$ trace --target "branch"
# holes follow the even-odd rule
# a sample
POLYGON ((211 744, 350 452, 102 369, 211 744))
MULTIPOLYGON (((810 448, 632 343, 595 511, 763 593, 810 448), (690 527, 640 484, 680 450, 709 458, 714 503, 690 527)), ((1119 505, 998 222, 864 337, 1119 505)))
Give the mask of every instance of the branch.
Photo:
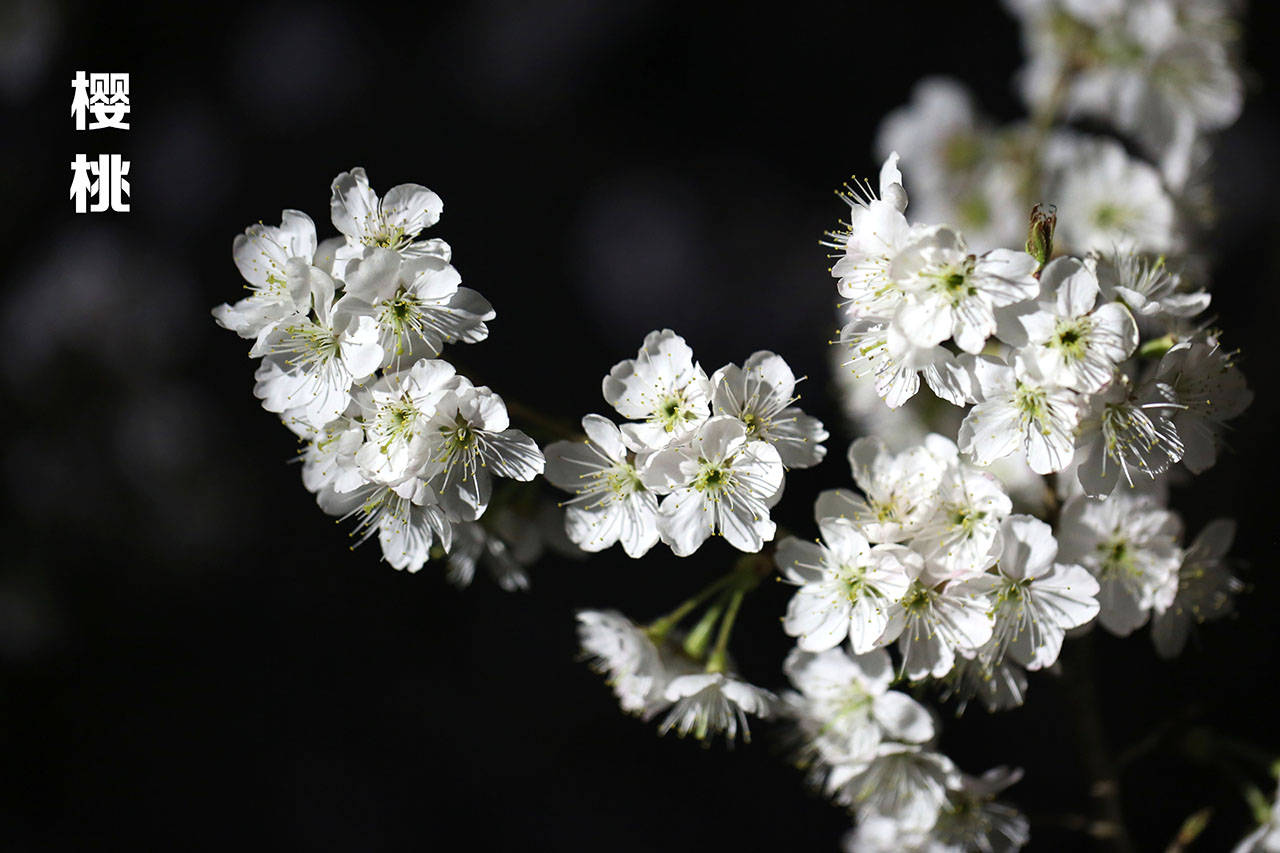
POLYGON ((1073 688, 1077 732, 1086 768, 1091 779, 1089 794, 1097 819, 1091 826, 1091 833, 1116 853, 1133 853, 1134 848, 1124 821, 1118 772, 1109 750, 1099 709, 1099 698, 1095 682, 1094 635, 1090 633, 1069 645, 1072 660, 1063 660, 1063 671, 1067 681, 1073 688))

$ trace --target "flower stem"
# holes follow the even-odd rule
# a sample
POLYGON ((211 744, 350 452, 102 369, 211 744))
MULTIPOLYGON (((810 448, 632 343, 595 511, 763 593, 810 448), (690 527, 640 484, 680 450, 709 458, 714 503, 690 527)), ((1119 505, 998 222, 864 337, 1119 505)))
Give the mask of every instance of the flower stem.
POLYGON ((746 593, 745 589, 740 586, 732 591, 727 611, 721 623, 716 645, 706 665, 706 672, 724 672, 727 662, 727 649, 728 643, 736 617, 746 593))
POLYGON ((715 624, 719 619, 725 608, 725 596, 723 595, 717 602, 706 610, 702 617, 683 643, 683 651, 691 658, 697 660, 702 658, 706 651, 715 624))
POLYGON ((651 623, 645 630, 653 640, 657 641, 662 639, 675 626, 694 610, 718 592, 735 580, 737 572, 731 571, 712 582, 692 597, 686 600, 671 612, 651 623))

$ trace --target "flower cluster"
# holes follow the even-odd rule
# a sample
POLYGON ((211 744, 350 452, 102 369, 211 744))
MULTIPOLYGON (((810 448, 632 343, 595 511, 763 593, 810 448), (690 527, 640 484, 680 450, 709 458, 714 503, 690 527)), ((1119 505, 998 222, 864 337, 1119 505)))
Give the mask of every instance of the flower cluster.
POLYGON ((582 419, 585 442, 560 441, 547 446, 547 480, 576 496, 568 502, 565 523, 569 538, 586 552, 600 551, 620 542, 629 557, 639 558, 660 540, 681 557, 694 553, 710 536, 719 535, 740 551, 757 552, 776 535, 769 511, 782 495, 786 469, 814 466, 824 457, 827 433, 820 422, 794 406, 797 379, 782 357, 763 351, 752 354, 742 365, 727 364, 708 377, 684 339, 668 329, 649 333, 635 358, 617 363, 603 380, 603 398, 628 421, 619 426, 604 416, 589 414, 582 419))
POLYGON ((673 730, 681 737, 692 735, 701 741, 722 733, 730 744, 739 734, 745 743, 750 741, 749 716, 769 718, 777 703, 777 696, 744 680, 733 669, 721 642, 708 658, 707 649, 714 617, 720 617, 720 608, 713 608, 692 632, 684 634, 674 627, 680 616, 663 618, 643 628, 616 611, 579 611, 578 632, 583 653, 611 685, 622 709, 645 720, 664 714, 658 730, 662 735, 673 730))
MULTIPOLYGON (((885 118, 877 143, 884 161, 877 188, 864 180, 844 189, 850 217, 828 235, 843 324, 837 343, 847 410, 854 422, 891 442, 859 439, 849 451, 859 493, 824 493, 815 506, 822 541, 783 540, 778 549, 779 567, 798 588, 783 622, 801 654, 833 654, 842 643, 856 657, 894 645, 905 679, 940 679, 943 692, 999 710, 1022 704, 1029 672, 1055 663, 1067 632, 1089 631, 1092 620, 1119 637, 1148 624, 1158 654, 1179 655, 1194 624, 1229 614, 1241 585, 1226 560, 1235 525, 1217 519, 1185 546, 1182 521, 1168 505, 1170 484, 1212 467, 1229 424, 1252 400, 1233 354, 1203 316, 1211 303, 1203 267, 1192 252, 1209 202, 1201 168, 1208 155, 1207 134, 1232 122, 1240 110, 1240 79, 1232 60, 1231 3, 1173 0, 1009 0, 1023 27, 1029 60, 1019 79, 1033 118, 998 128, 982 116, 961 84, 935 77, 918 83, 911 103, 885 118), (1078 116, 1109 125, 1119 139, 1056 126, 1078 116), (909 219, 904 170, 913 186, 909 219)), ((1022 843, 971 838, 951 847, 932 830, 921 836, 916 815, 860 808, 848 849, 1009 849, 1022 843)), ((925 789, 902 781, 904 803, 925 789)), ((809 751, 822 754, 821 738, 809 737, 809 751)), ((841 762, 826 758, 826 779, 841 762)))
POLYGON ((1012 503, 995 476, 966 462, 948 439, 932 434, 923 446, 894 455, 875 439, 861 438, 850 447, 850 460, 861 495, 842 489, 821 494, 815 506, 822 540, 814 544, 791 538, 781 541, 775 557, 784 576, 799 587, 788 608, 783 627, 803 651, 824 651, 847 640, 853 654, 865 654, 895 643, 901 657, 900 672, 911 680, 947 677, 963 659, 988 674, 1000 668, 1042 669, 1057 660, 1066 631, 1088 623, 1098 612, 1099 583, 1079 564, 1057 561, 1059 547, 1048 524, 1028 515, 1011 514, 1012 503))
POLYGON ((1038 131, 1027 123, 994 128, 978 112, 968 91, 960 83, 944 78, 927 78, 916 85, 911 103, 890 114, 882 124, 877 142, 882 158, 897 150, 908 167, 915 211, 923 222, 954 222, 978 251, 1022 243, 1028 208, 1043 199, 1054 198, 1059 209, 1057 237, 1060 247, 1080 255, 1122 247, 1141 252, 1171 252, 1185 246, 1183 210, 1193 209, 1190 196, 1173 194, 1155 167, 1129 154, 1118 141, 1065 129, 1038 131))
POLYGON ((848 850, 938 849, 937 845, 955 844, 957 849, 1011 849, 1023 845, 1028 837, 1027 820, 994 797, 1020 775, 999 767, 978 779, 962 773, 934 746, 938 732, 930 711, 903 692, 891 689, 893 673, 889 654, 881 648, 860 654, 838 646, 814 653, 796 647, 788 657, 783 668, 796 689, 783 695, 784 711, 795 725, 800 742, 798 757, 814 783, 838 803, 854 810, 859 824, 846 841, 848 850))
MULTIPOLYGON (((783 622, 802 653, 824 653, 844 642, 855 656, 896 644, 903 677, 945 679, 947 692, 998 711, 1023 703, 1028 671, 1054 664, 1067 632, 1098 620, 1107 631, 1124 637, 1150 621, 1156 649, 1166 657, 1180 653, 1192 623, 1228 614, 1240 583, 1224 564, 1234 528, 1226 521, 1214 522, 1185 550, 1178 515, 1165 507, 1168 476, 1177 464, 1193 475, 1213 465, 1225 424, 1249 405, 1251 394, 1217 332, 1193 322, 1209 303, 1208 293, 1189 289, 1163 256, 1151 257, 1130 242, 1080 257, 1054 254, 1055 212, 1034 209, 1025 253, 997 248, 977 255, 951 226, 911 223, 896 151, 881 169, 878 194, 865 184, 844 194, 852 215, 828 244, 841 250, 833 268, 846 321, 839 340, 855 382, 864 381, 893 409, 920 393, 921 374, 935 397, 962 410, 954 441, 933 433, 895 453, 877 439, 856 440, 848 453, 860 493, 825 492, 815 504, 822 540, 815 545, 788 538, 778 545, 778 566, 798 588, 783 622), (1034 506, 1057 524, 1012 511, 1016 494, 1036 474, 1054 478, 1034 506)), ((940 770, 928 785, 919 772, 874 782, 899 805, 930 789, 936 818, 946 777, 940 770)), ((850 802, 830 780, 863 765, 827 759, 826 788, 840 802, 850 802)), ((919 833, 922 811, 890 814, 899 832, 919 833)), ((883 831, 884 810, 874 806, 871 819, 861 809, 858 833, 883 831)))
POLYGON ((966 251, 964 237, 947 226, 908 224, 897 154, 892 154, 881 171, 881 199, 869 193, 846 195, 852 214, 844 230, 831 234, 842 254, 833 268, 847 321, 839 337, 853 378, 869 378, 889 407, 901 407, 919 391, 921 374, 936 396, 957 406, 973 405, 960 429, 960 448, 983 466, 1017 453, 1037 475, 1061 472, 1074 462, 1081 487, 1090 497, 1105 497, 1122 481, 1133 487, 1136 477, 1155 478, 1181 460, 1195 473, 1212 465, 1223 424, 1240 413, 1252 399, 1231 353, 1222 348, 1217 332, 1192 324, 1209 303, 1208 293, 1187 291, 1165 261, 1125 249, 1050 260, 1056 215, 1036 210, 1028 249, 1039 238, 1038 255, 996 249, 979 256, 966 251))
POLYGON ((1067 117, 1108 120, 1159 164, 1166 181, 1178 188, 1207 156, 1204 134, 1229 126, 1240 115, 1244 88, 1233 58, 1238 27, 1233 17, 1240 4, 1229 0, 1108 0, 1099 3, 1076 0, 1006 0, 1006 5, 1021 21, 1029 61, 1019 75, 1019 86, 1026 103, 1038 112, 1060 109, 1067 117))
POLYGON ((997 126, 982 115, 965 86, 948 78, 932 77, 917 84, 910 104, 891 113, 882 124, 876 144, 883 158, 896 149, 909 164, 915 202, 922 220, 957 223, 978 249, 1018 244, 1028 207, 1044 199, 1053 198, 1061 210, 1059 242, 1078 255, 1123 246, 1145 252, 1170 252, 1186 248, 1185 226, 1207 211, 1204 166, 1209 153, 1208 134, 1232 123, 1240 113, 1243 86, 1233 58, 1236 28, 1230 2, 1187 2, 1183 0, 1120 0, 1094 3, 1069 0, 1006 0, 1023 25, 1028 62, 1018 80, 1033 119, 997 126), (1129 154, 1118 140, 1052 126, 1056 118, 1083 118, 1108 124, 1131 145, 1155 160, 1155 165, 1129 154))
MULTIPOLYGON (((958 83, 930 78, 881 126, 879 179, 844 186, 849 218, 826 236, 840 300, 839 364, 846 409, 865 433, 847 451, 855 489, 824 491, 813 504, 819 540, 779 535, 770 513, 783 495, 786 471, 819 464, 828 432, 795 404, 797 378, 782 357, 763 350, 707 375, 679 334, 657 330, 603 378, 603 398, 622 420, 586 414, 580 439, 539 446, 510 425, 504 401, 439 357, 445 343, 483 341, 495 312, 480 295, 462 286, 446 243, 421 236, 441 216, 440 198, 420 185, 399 185, 379 199, 359 168, 333 181, 332 220, 340 235, 321 244, 307 215, 285 210, 280 227, 252 225, 233 247, 250 295, 213 311, 220 324, 253 341, 258 398, 304 441, 303 480, 326 512, 355 519, 361 541, 377 534, 388 562, 413 571, 445 551, 451 580, 466 584, 482 564, 508 589, 527 586, 524 568, 548 540, 534 505, 495 494, 493 476, 526 482, 540 474, 571 497, 552 515, 577 554, 620 546, 637 559, 661 542, 683 558, 717 535, 742 553, 730 569, 658 620, 642 625, 612 609, 577 613, 582 655, 605 677, 622 709, 679 736, 749 741, 752 719, 781 718, 811 783, 857 819, 843 841, 846 851, 1013 851, 1028 843, 1029 821, 998 797, 1022 774, 1002 767, 969 777, 939 750, 939 718, 921 702, 929 690, 998 712, 1022 704, 1032 672, 1056 666, 1065 642, 1094 628, 1125 637, 1147 624, 1158 655, 1178 656, 1196 623, 1230 614, 1242 586, 1228 560, 1235 524, 1218 518, 1185 544, 1183 520, 1169 507, 1171 486, 1212 468, 1230 423, 1252 400, 1234 355, 1204 316, 1211 299, 1196 244, 1209 200, 1202 174, 1210 133, 1233 121, 1241 108, 1230 0, 1006 0, 1023 25, 1028 62, 1019 80, 1032 117, 996 128, 958 83), (747 596, 776 569, 795 589, 781 623, 795 643, 782 668, 791 688, 777 695, 740 675, 728 645, 747 596), (1062 126, 1077 116, 1111 137, 1062 126), (910 218, 903 169, 915 194, 910 218)), ((1257 792, 1258 828, 1239 849, 1274 850, 1280 814, 1257 792)))
MULTIPOLYGON (((401 184, 379 198, 362 168, 339 174, 332 184, 331 219, 340 235, 318 243, 314 223, 304 212, 285 210, 280 226, 253 225, 233 242, 233 258, 251 293, 239 302, 213 309, 219 324, 254 342, 249 355, 260 358, 254 394, 306 443, 302 455, 303 482, 326 513, 356 519, 355 535, 362 542, 376 534, 385 559, 397 569, 420 570, 435 547, 454 553, 450 568, 460 581, 468 581, 481 551, 494 551, 500 541, 476 524, 490 503, 494 476, 527 482, 541 473, 545 461, 536 443, 511 425, 503 399, 486 386, 476 386, 439 356, 445 343, 484 341, 495 312, 480 294, 462 285, 446 242, 420 236, 441 217, 441 198, 421 185, 401 184)), ((495 570, 505 587, 524 586, 520 572, 495 570)))

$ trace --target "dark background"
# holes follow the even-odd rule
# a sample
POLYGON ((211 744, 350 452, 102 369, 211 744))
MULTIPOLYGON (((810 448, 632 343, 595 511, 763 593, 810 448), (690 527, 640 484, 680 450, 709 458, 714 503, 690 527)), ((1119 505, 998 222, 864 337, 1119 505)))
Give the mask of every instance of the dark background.
MULTIPOLYGON (((793 475, 775 518, 811 536, 809 495, 849 481, 842 451, 851 437, 828 393, 833 287, 817 238, 844 210, 830 192, 849 172, 874 173, 873 129, 923 74, 954 73, 1002 120, 1020 114, 1008 78, 1022 60, 1014 22, 996 5, 808 2, 719 6, 648 0, 438 3, 109 4, 9 1, 1 53, 4 329, 3 562, 0 585, 0 846, 7 850, 278 847, 282 849, 834 850, 848 819, 807 789, 763 724, 750 748, 703 750, 622 715, 601 680, 575 660, 574 609, 616 606, 643 620, 665 611, 728 566, 734 554, 717 541, 685 561, 659 551, 636 563, 616 549, 580 562, 550 556, 534 568, 531 594, 504 594, 483 576, 467 591, 447 585, 436 565, 409 576, 380 563, 376 544, 349 554, 345 535, 300 486, 293 437, 254 401, 247 343, 215 327, 207 309, 241 293, 229 245, 245 225, 300 207, 328 234, 328 183, 337 172, 362 163, 379 191, 406 180, 430 185, 447 203, 439 227, 465 280, 498 308, 488 342, 445 352, 505 395, 571 420, 604 409, 599 378, 652 328, 677 328, 708 367, 772 348, 808 377, 803 405, 832 428, 828 463, 793 475), (75 217, 67 197, 70 158, 76 153, 121 153, 132 160, 132 213, 75 217), (131 72, 132 130, 74 133, 68 113, 75 70, 131 72)), ((1257 400, 1230 438, 1235 451, 1174 499, 1193 532, 1219 514, 1239 518, 1241 571, 1252 586, 1235 620, 1210 625, 1176 664, 1157 659, 1145 630, 1125 641, 1099 636, 1098 680, 1109 739, 1122 748, 1172 719, 1191 720, 1278 753, 1275 401, 1278 235, 1275 17, 1261 3, 1244 25, 1251 88, 1244 117, 1218 140, 1215 308, 1230 345, 1240 347, 1257 400)), ((1053 817, 1087 809, 1072 720, 1076 693, 1050 674, 1036 675, 1025 708, 995 717, 976 711, 948 724, 942 747, 970 772, 1005 762, 1028 770, 1010 798, 1034 818, 1032 850, 1076 849, 1086 841, 1053 817)), ((1201 850, 1224 850, 1249 828, 1248 814, 1216 747, 1209 763, 1188 758, 1179 726, 1161 749, 1125 770, 1125 808, 1141 849, 1162 849, 1193 809, 1215 807, 1201 850)), ((747 677, 777 689, 788 643, 777 622, 790 590, 772 583, 747 602, 733 648, 747 677)))

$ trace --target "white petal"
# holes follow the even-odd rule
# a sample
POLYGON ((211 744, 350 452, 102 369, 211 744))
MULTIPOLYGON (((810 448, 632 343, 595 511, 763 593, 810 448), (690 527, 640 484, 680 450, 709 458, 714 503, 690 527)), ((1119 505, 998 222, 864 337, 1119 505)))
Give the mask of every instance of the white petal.
POLYGON ((873 715, 889 737, 893 739, 910 743, 924 743, 934 738, 935 730, 933 720, 926 708, 907 695, 898 691, 890 691, 876 698, 873 707, 873 715))
POLYGON ((714 528, 713 513, 709 510, 701 493, 693 490, 679 490, 664 498, 660 507, 659 528, 662 541, 666 542, 677 556, 687 556, 697 550, 706 539, 712 535, 714 528))
POLYGON ((491 433, 484 436, 484 456, 485 462, 497 476, 523 481, 530 481, 543 472, 545 465, 544 457, 533 439, 517 429, 508 429, 498 433, 491 433))

